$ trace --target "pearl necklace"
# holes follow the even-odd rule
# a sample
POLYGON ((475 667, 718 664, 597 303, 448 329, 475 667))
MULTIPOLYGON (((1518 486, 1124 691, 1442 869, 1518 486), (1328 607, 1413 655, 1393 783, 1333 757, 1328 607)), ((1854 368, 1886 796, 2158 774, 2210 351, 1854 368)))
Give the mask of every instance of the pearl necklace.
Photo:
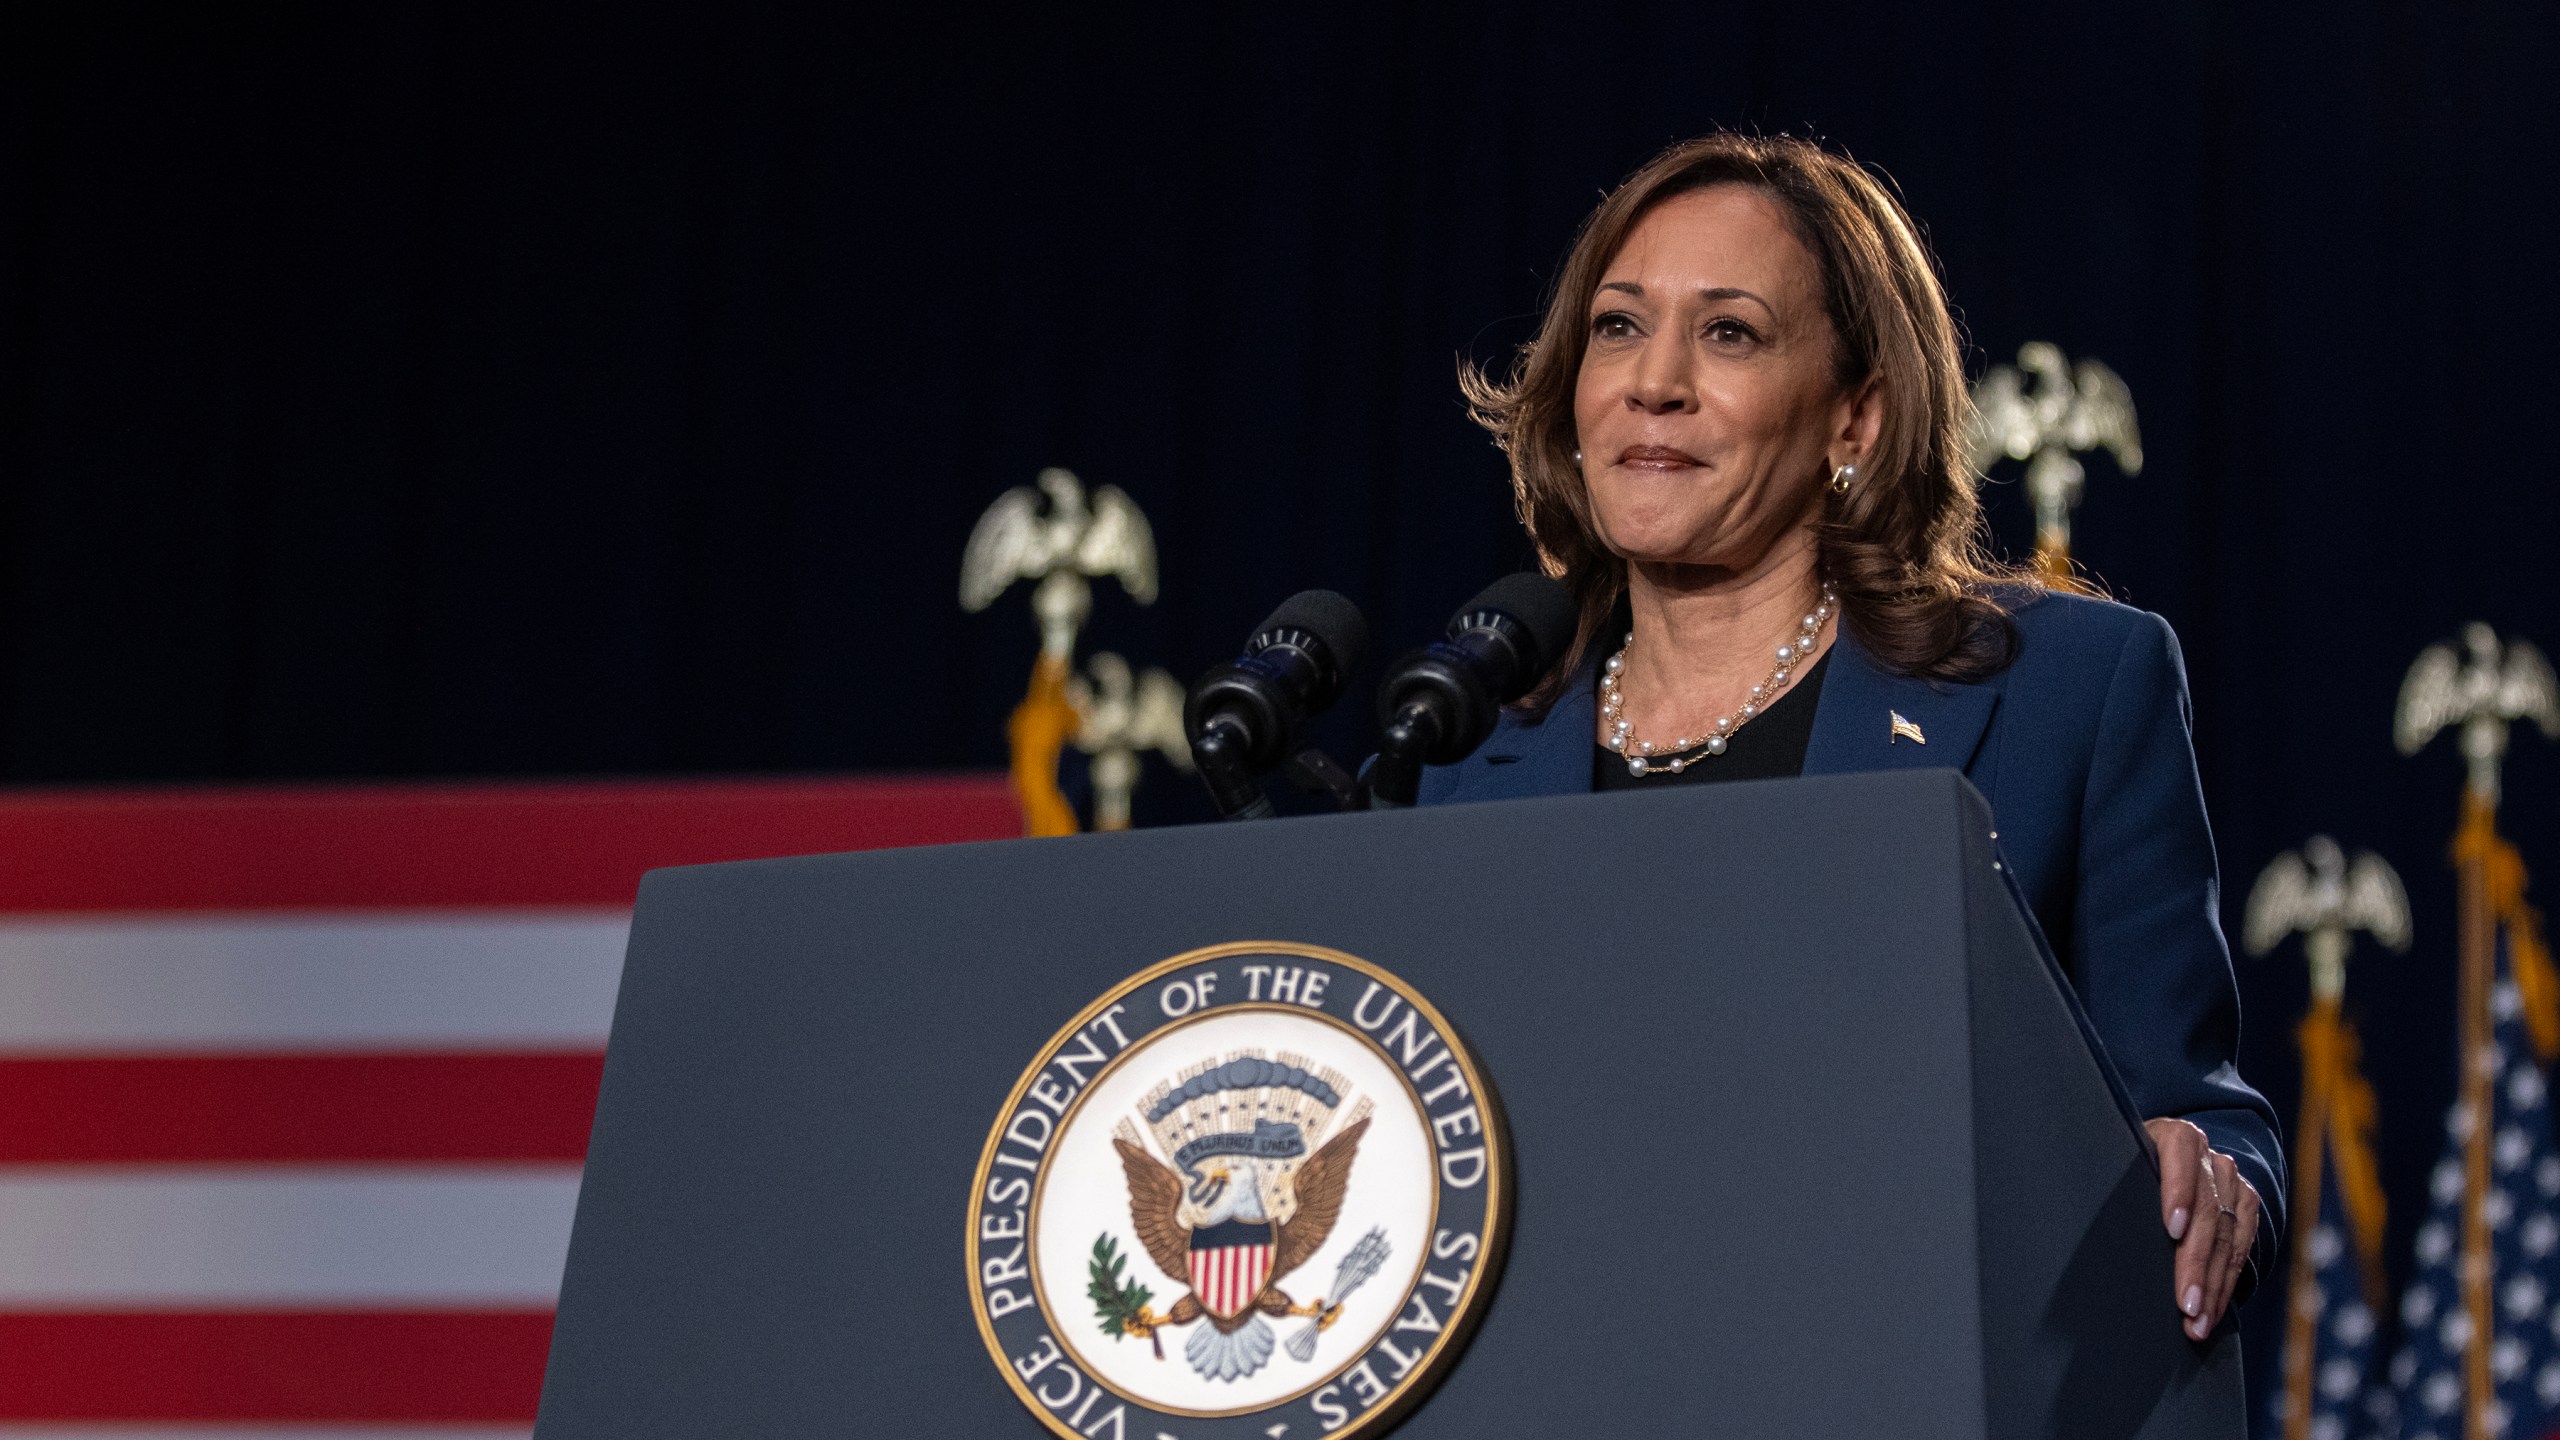
POLYGON ((1610 730, 1605 747, 1624 756, 1630 773, 1640 777, 1657 770, 1678 774, 1697 757, 1686 752, 1701 751, 1705 757, 1725 754, 1732 731, 1766 709, 1790 680, 1796 665, 1813 654, 1821 628, 1837 609, 1836 591, 1825 583, 1816 609, 1802 618, 1797 635, 1776 647, 1773 668, 1763 683, 1753 686, 1748 700, 1734 714, 1717 717, 1710 732, 1700 739, 1682 735, 1663 747, 1635 738, 1632 723, 1623 718, 1623 696, 1620 680, 1634 635, 1630 630, 1620 650, 1607 659, 1601 679, 1601 723, 1610 730))

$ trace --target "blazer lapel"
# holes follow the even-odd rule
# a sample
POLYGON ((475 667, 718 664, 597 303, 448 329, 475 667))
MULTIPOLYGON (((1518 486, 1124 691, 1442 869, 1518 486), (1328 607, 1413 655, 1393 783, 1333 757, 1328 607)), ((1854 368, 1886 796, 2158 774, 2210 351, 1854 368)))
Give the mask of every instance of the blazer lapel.
POLYGON ((1508 717, 1470 764, 1482 767, 1486 798, 1522 798, 1587 792, 1591 789, 1596 713, 1593 689, 1598 663, 1593 658, 1578 671, 1571 685, 1537 724, 1521 724, 1508 717))
POLYGON ((1881 667, 1845 630, 1836 639, 1819 700, 1804 765, 1804 774, 1848 773, 1901 768, 1968 769, 1998 702, 1998 689, 1988 685, 1933 682, 1895 674, 1881 667))

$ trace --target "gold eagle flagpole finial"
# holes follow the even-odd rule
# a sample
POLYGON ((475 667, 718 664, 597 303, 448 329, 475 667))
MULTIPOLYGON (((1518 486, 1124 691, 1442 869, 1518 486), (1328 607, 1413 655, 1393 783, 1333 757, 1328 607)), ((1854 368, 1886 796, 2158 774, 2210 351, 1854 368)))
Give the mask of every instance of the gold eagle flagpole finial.
POLYGON ((1039 472, 1036 490, 1019 486, 998 497, 976 524, 964 553, 958 597, 965 611, 979 613, 1019 580, 1035 580, 1031 606, 1042 638, 1027 694, 1008 722, 1013 784, 1024 810, 1028 835, 1072 834, 1078 829, 1075 813, 1057 786, 1057 761, 1065 745, 1083 724, 1071 694, 1071 665, 1076 638, 1091 610, 1090 577, 1115 576, 1136 603, 1151 604, 1157 593, 1156 553, 1150 526, 1134 502, 1115 486, 1101 486, 1090 498, 1073 472, 1053 467, 1039 472))
POLYGON ((2071 517, 2083 489, 2086 472, 2074 454, 2106 449, 2126 476, 2140 474, 2144 460, 2130 387, 2105 364, 2086 357, 2074 365, 2050 342, 2032 341, 2020 347, 2017 366, 1993 366, 1973 388, 1969 446, 1971 468, 1980 474, 2003 458, 2027 461, 2025 481, 2037 517, 2036 566, 2053 585, 2071 586, 2071 517))
POLYGON ((1091 656, 1082 675, 1069 680, 1068 696, 1080 719, 1072 741, 1091 758, 1095 830, 1129 829, 1132 797, 1139 777, 1141 752, 1156 750, 1179 770, 1189 771, 1192 763, 1183 724, 1184 688, 1168 672, 1153 666, 1140 675, 1118 654, 1106 651, 1091 656))
POLYGON ((2405 677, 2396 712, 2395 739, 2402 754, 2415 756, 2443 728, 2458 727, 2467 769, 2467 795, 2493 811, 2500 800, 2500 768, 2512 723, 2531 718, 2549 738, 2560 739, 2560 689, 2549 661, 2529 642, 2513 638, 2502 645, 2492 627, 2475 621, 2464 627, 2461 643, 2468 659, 2458 657, 2452 644, 2438 643, 2423 650, 2405 677))
MULTIPOLYGON (((2251 892, 2245 912, 2244 941, 2249 954, 2263 956, 2298 932, 2311 970, 2311 1005, 2297 1029, 2304 1070, 2299 1118, 2294 1133, 2294 1215, 2311 1225, 2320 1224, 2324 1165, 2335 1174, 2351 1234, 2337 1240, 2357 1247, 2368 1315, 2382 1311, 2382 1246, 2386 1207, 2371 1143, 2377 1105, 2358 1067, 2360 1044, 2354 1028, 2340 1014, 2347 958, 2359 929, 2396 952, 2409 948, 2412 924, 2405 889, 2393 868, 2369 851, 2350 860, 2331 837, 2315 834, 2298 851, 2281 854, 2262 871, 2251 892)), ((2284 1440, 2310 1440, 2314 1406, 2320 1252, 2327 1244, 2317 1239, 2293 1246, 2283 1368, 2284 1440)))
POLYGON ((2496 1066, 2493 1006, 2499 929, 2505 927, 2517 996, 2536 1049, 2546 1063, 2560 1046, 2560 981, 2541 942, 2537 918, 2524 902, 2525 876, 2520 855, 2495 832, 2503 759, 2512 722, 2530 718, 2551 738, 2560 738, 2560 691, 2549 663, 2532 644, 2512 637, 2504 645, 2489 626, 2475 621, 2463 628, 2461 657, 2449 643, 2428 646, 2404 679, 2395 715, 2395 742, 2404 755, 2416 755, 2444 728, 2458 728, 2467 770, 2462 815, 2453 846, 2459 898, 2460 1107, 2471 1119, 2465 1144, 2462 1291, 2474 1341, 2464 1349, 2467 1440, 2488 1440, 2495 1430, 2496 1401, 2488 1340, 2494 1333, 2492 1227, 2486 1212, 2492 1188, 2489 1117, 2496 1066))

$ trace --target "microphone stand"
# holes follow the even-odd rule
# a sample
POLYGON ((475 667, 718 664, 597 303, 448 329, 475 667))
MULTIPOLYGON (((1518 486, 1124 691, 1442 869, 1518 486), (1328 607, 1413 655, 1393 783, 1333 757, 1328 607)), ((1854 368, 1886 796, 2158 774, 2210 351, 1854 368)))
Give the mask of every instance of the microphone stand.
POLYGON ((1441 739, 1441 717, 1436 708, 1417 699, 1400 707, 1382 731, 1382 749, 1363 769, 1367 792, 1367 808, 1382 810, 1411 808, 1415 802, 1425 758, 1441 739))
POLYGON ((1246 768, 1242 744, 1232 726, 1212 723, 1191 745, 1196 774, 1202 779, 1222 819, 1231 821, 1269 819, 1277 812, 1256 778, 1246 768))

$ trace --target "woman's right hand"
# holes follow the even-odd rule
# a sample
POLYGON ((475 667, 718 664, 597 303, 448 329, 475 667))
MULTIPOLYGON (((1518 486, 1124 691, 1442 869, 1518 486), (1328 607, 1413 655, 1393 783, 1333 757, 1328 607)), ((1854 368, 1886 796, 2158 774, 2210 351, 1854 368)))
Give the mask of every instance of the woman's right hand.
POLYGON ((2161 1201, 2164 1226, 2177 1245, 2172 1300, 2182 1317, 2182 1328, 2191 1339, 2205 1340, 2219 1322, 2247 1265, 2263 1205, 2255 1188, 2239 1176, 2233 1157, 2212 1149, 2201 1128, 2184 1119, 2162 1118, 2144 1122, 2159 1154, 2162 1183, 2161 1201))

